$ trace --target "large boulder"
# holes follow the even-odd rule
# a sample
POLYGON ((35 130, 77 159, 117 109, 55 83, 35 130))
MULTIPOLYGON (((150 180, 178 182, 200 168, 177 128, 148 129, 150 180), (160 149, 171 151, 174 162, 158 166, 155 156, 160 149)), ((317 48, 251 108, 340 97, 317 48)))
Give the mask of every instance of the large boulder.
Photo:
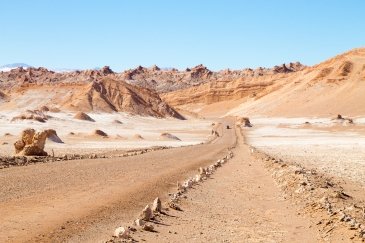
POLYGON ((27 129, 22 132, 20 140, 16 141, 14 144, 15 149, 15 153, 18 155, 31 156, 47 156, 47 154, 44 150, 46 140, 48 136, 48 134, 47 130, 45 131, 37 132, 33 129, 27 129))

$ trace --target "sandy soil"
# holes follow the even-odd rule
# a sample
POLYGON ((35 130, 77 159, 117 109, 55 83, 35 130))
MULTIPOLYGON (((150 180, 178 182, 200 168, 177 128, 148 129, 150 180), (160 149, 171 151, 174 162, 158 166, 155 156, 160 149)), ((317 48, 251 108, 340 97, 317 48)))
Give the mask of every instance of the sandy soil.
POLYGON ((273 178, 263 165, 252 157, 248 146, 243 143, 243 137, 239 136, 237 147, 233 151, 235 157, 221 168, 207 181, 196 186, 187 195, 187 199, 181 202, 182 211, 168 210, 168 216, 162 216, 155 225, 156 233, 142 231, 132 236, 138 241, 157 242, 318 242, 318 233, 309 219, 304 217, 296 207, 292 205, 291 201, 283 197, 279 189, 273 182, 273 178))
POLYGON ((364 126, 362 117, 355 120, 355 125, 347 126, 341 125, 328 119, 321 119, 299 118, 295 119, 279 118, 258 119, 252 119, 252 123, 256 125, 247 131, 248 143, 262 150, 267 153, 283 159, 283 160, 296 162, 310 168, 315 168, 327 174, 338 177, 342 177, 363 184, 365 180, 365 150, 365 136, 363 133, 364 126), (306 120, 312 124, 308 126, 303 125, 306 120))
POLYGON ((13 144, 17 139, 22 130, 29 128, 33 128, 37 130, 46 129, 55 129, 58 135, 64 143, 62 144, 53 142, 48 140, 45 150, 50 153, 53 150, 56 156, 59 155, 75 153, 81 154, 88 153, 98 153, 123 149, 140 148, 144 148, 156 146, 167 146, 176 147, 199 144, 208 140, 210 134, 211 124, 211 120, 193 119, 186 120, 168 119, 159 119, 151 117, 132 116, 125 113, 91 113, 89 114, 96 122, 78 120, 73 118, 74 113, 58 113, 48 112, 47 114, 52 117, 44 123, 31 120, 24 120, 10 121, 13 117, 19 115, 20 112, 2 112, 0 115, 0 155, 13 155, 13 144), (160 134, 165 132, 171 133, 181 139, 181 141, 161 139, 160 134), (99 137, 92 134, 95 129, 99 129, 108 134, 108 138, 99 137), (135 134, 141 135, 144 139, 136 139, 135 134), (121 124, 115 123, 117 119, 121 124))
POLYGON ((344 148, 357 145, 363 147, 365 139, 351 127, 352 131, 331 132, 331 119, 309 119, 312 124, 320 124, 314 128, 301 127, 308 118, 294 119, 250 119, 255 127, 243 129, 248 143, 285 161, 296 161, 305 167, 317 168, 323 175, 317 184, 313 178, 306 181, 315 189, 297 191, 297 187, 302 188, 302 177, 295 178, 299 167, 273 162, 276 167, 271 167, 259 157, 253 154, 249 146, 245 144, 242 135, 234 129, 224 129, 226 125, 233 126, 233 118, 225 118, 221 128, 222 136, 210 143, 150 152, 132 157, 69 161, 7 168, 0 171, 0 242, 102 242, 108 240, 116 227, 129 225, 138 216, 139 212, 157 196, 165 203, 168 199, 168 192, 175 191, 176 181, 181 181, 195 174, 198 167, 210 165, 227 154, 228 148, 234 145, 238 135, 238 143, 233 150, 235 156, 209 179, 193 188, 180 203, 183 211, 168 210, 167 215, 157 217, 156 232, 139 231, 131 236, 137 241, 158 242, 303 242, 339 241, 352 242, 357 236, 347 226, 337 222, 338 216, 326 216, 322 213, 324 209, 317 205, 325 190, 321 186, 324 182, 333 181, 341 183, 326 192, 329 196, 344 187, 353 199, 342 202, 332 201, 333 205, 342 208, 349 208, 353 205, 361 205, 363 186, 359 186, 364 170, 360 161, 358 165, 350 162, 346 165, 342 157, 337 157, 337 164, 328 160, 337 148, 342 153, 344 148), (318 148, 313 155, 317 157, 303 156, 298 159, 298 152, 312 147, 318 148), (319 161, 317 154, 322 151, 326 159, 319 161), (350 183, 335 179, 333 177, 349 179, 350 183), (356 170, 345 170, 346 166, 355 166, 356 170), (310 163, 311 159, 315 159, 316 163, 310 163), (346 171, 353 173, 352 178, 346 171))
POLYGON ((165 199, 167 191, 174 187, 177 180, 181 180, 201 166, 205 165, 221 157, 228 147, 234 143, 235 139, 233 130, 225 130, 224 135, 212 143, 187 147, 156 151, 137 156, 124 158, 64 161, 57 163, 36 164, 24 167, 16 167, 0 170, 0 227, 0 241, 20 242, 25 240, 46 242, 77 241, 97 242, 107 239, 113 231, 120 223, 127 222, 135 217, 141 208, 157 196, 165 199))

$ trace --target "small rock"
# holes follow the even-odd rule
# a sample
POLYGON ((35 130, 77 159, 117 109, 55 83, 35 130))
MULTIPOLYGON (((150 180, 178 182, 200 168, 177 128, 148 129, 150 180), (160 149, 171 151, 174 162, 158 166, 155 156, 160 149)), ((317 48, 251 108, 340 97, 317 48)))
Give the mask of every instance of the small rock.
POLYGON ((131 226, 128 226, 128 230, 133 231, 131 232, 136 232, 137 230, 137 229, 131 226))
POLYGON ((177 191, 184 191, 185 189, 178 181, 177 184, 177 191))
POLYGON ((148 231, 152 232, 154 229, 153 225, 149 224, 144 224, 146 225, 143 225, 142 229, 146 231, 148 231))
POLYGON ((182 211, 180 207, 173 202, 171 200, 169 203, 168 201, 168 206, 173 209, 178 211, 182 211))
POLYGON ((134 223, 136 226, 141 227, 145 224, 145 221, 141 219, 136 219, 134 223))
POLYGON ((114 235, 115 237, 125 239, 129 238, 129 230, 124 228, 125 227, 119 227, 115 230, 114 235))
POLYGON ((161 212, 161 208, 162 208, 161 204, 161 200, 157 197, 154 201, 152 207, 152 211, 155 212, 161 212))
POLYGON ((200 182, 202 180, 202 176, 199 174, 197 174, 194 179, 196 183, 200 182))
POLYGON ((200 175, 204 175, 205 173, 205 169, 201 167, 199 169, 199 173, 200 175))
POLYGON ((142 212, 141 217, 142 220, 149 221, 152 217, 152 211, 149 205, 147 205, 142 212))

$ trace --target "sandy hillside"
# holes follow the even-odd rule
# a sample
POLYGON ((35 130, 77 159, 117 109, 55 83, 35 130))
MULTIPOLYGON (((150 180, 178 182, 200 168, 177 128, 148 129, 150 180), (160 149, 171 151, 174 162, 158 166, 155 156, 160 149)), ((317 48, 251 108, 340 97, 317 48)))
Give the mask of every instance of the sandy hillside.
POLYGON ((40 85, 34 84, 30 84, 25 86, 21 86, 8 91, 5 97, 1 98, 0 106, 2 110, 15 110, 24 111, 28 109, 34 110, 45 106, 52 110, 68 111, 105 112, 127 112, 131 114, 148 116, 163 117, 173 117, 183 119, 183 117, 167 104, 161 100, 158 94, 150 90, 131 85, 124 82, 105 78, 100 80, 87 83, 66 84, 60 83, 53 84, 49 83, 40 85))
POLYGON ((216 81, 185 89, 163 94, 163 99, 170 104, 183 109, 194 110, 207 115, 218 113, 222 115, 226 112, 235 115, 262 115, 291 117, 314 116, 331 117, 339 113, 354 116, 360 116, 365 114, 365 102, 363 95, 365 88, 365 49, 356 49, 337 56, 317 65, 293 72, 275 73, 265 73, 261 75, 244 77, 232 81, 228 80, 216 81))

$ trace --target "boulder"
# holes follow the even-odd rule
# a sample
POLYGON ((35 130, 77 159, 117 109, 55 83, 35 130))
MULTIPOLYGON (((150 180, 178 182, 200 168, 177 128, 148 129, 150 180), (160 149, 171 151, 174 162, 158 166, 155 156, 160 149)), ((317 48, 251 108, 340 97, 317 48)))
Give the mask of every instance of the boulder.
POLYGON ((37 132, 33 129, 27 129, 22 132, 20 140, 16 141, 14 144, 15 149, 15 153, 18 155, 31 156, 47 156, 47 154, 44 150, 46 140, 47 136, 48 136, 47 131, 37 132))
POLYGON ((47 133, 47 138, 52 141, 56 143, 63 143, 63 141, 58 137, 57 132, 53 129, 48 129, 44 131, 47 133))
POLYGON ((95 120, 90 117, 90 116, 83 112, 79 112, 75 114, 74 118, 80 120, 95 122, 95 120))
POLYGON ((101 130, 98 129, 94 131, 93 134, 99 136, 104 137, 108 137, 108 134, 101 130))

